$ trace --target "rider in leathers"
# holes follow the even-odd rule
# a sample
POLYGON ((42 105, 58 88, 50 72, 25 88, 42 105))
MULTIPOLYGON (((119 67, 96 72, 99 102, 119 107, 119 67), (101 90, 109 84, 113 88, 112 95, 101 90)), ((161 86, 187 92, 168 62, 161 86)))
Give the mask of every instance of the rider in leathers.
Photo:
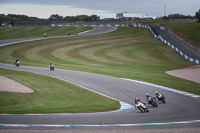
POLYGON ((135 104, 138 104, 140 102, 144 104, 146 107, 146 104, 141 100, 137 98, 135 98, 135 104))
POLYGON ((154 97, 150 96, 147 92, 146 97, 146 98, 149 104, 150 104, 151 101, 153 101, 154 97))

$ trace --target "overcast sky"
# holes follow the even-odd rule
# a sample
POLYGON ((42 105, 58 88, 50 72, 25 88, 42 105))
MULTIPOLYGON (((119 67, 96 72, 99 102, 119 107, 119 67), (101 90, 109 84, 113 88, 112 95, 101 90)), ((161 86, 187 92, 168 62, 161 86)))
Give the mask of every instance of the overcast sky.
POLYGON ((42 18, 49 18, 51 14, 58 14, 64 16, 72 16, 84 14, 87 15, 91 15, 96 14, 102 18, 106 18, 110 17, 115 18, 117 13, 122 12, 128 12, 124 15, 133 17, 136 16, 151 16, 155 17, 164 15, 164 5, 166 5, 165 11, 167 15, 171 14, 178 13, 186 15, 195 15, 195 12, 200 9, 200 0, 0 0, 0 14, 22 14, 42 18))

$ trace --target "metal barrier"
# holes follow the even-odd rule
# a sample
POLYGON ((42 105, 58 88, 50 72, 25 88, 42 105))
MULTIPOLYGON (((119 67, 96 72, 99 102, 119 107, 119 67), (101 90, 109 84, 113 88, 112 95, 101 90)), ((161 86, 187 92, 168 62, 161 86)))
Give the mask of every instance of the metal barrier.
POLYGON ((123 27, 127 27, 130 25, 124 24, 99 24, 93 25, 94 24, 90 25, 77 25, 69 24, 71 25, 65 24, 51 24, 51 26, 87 26, 91 27, 92 26, 92 27, 97 26, 110 26, 123 27))
POLYGON ((178 48, 182 51, 189 56, 197 59, 200 60, 200 50, 196 48, 179 37, 178 37, 171 32, 171 31, 166 28, 165 29, 161 29, 161 26, 156 25, 152 25, 150 26, 154 32, 158 35, 162 36, 163 39, 168 41, 168 42, 172 44, 178 48))
POLYGON ((137 27, 141 27, 148 28, 151 32, 155 38, 159 38, 162 42, 166 44, 177 52, 186 59, 191 62, 198 64, 200 64, 200 50, 196 48, 179 37, 178 37, 172 33, 172 32, 165 27, 153 24, 151 25, 145 26, 147 25, 143 25, 139 24, 141 25, 133 25, 137 27))

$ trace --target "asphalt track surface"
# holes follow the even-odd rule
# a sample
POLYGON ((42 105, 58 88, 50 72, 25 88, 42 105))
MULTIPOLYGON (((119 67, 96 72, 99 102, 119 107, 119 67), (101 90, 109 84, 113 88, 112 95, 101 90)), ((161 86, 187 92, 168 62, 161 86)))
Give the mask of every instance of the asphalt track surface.
MULTIPOLYGON (((53 38, 64 37, 69 37, 69 35, 61 35, 63 36, 57 36, 41 37, 27 38, 17 39, 1 40, 0 41, 0 46, 8 45, 17 43, 26 42, 38 40, 53 38)), ((93 30, 85 31, 77 34, 80 36, 81 34, 81 36, 84 35, 89 35, 100 34, 110 32, 117 29, 115 28, 117 27, 111 27, 97 26, 99 27, 94 27, 94 29, 93 30)), ((74 35, 70 35, 71 36, 76 36, 74 35)))
MULTIPOLYGON (((108 96, 127 103, 134 105, 134 98, 136 97, 141 99, 146 102, 145 96, 146 92, 153 96, 156 90, 166 95, 165 96, 167 103, 165 104, 159 103, 158 108, 153 108, 150 106, 150 113, 142 113, 137 109, 129 111, 120 112, 112 113, 103 113, 83 114, 79 114, 39 115, 0 115, 0 124, 16 124, 39 125, 73 125, 73 128, 82 128, 75 125, 100 125, 99 127, 103 129, 110 128, 102 125, 128 124, 149 123, 161 123, 172 122, 187 121, 200 120, 200 100, 192 97, 183 95, 143 84, 127 80, 120 78, 102 75, 90 73, 69 70, 55 69, 55 71, 50 71, 49 68, 33 67, 24 66, 16 67, 13 65, 0 63, 0 68, 4 68, 32 72, 50 76, 64 80, 72 83, 108 96)), ((173 124, 173 127, 199 127, 200 123, 180 124, 173 124)), ((147 128, 157 128, 164 127, 164 128, 172 126, 171 124, 151 126, 146 125, 147 128)), ((58 129, 55 127, 36 127, 32 127, 28 129, 58 129)), ((124 127, 118 126, 114 128, 131 128, 131 126, 124 127)), ((21 129, 27 129, 27 127, 18 127, 21 129)), ((88 128, 98 128, 94 126, 95 127, 85 127, 88 128)), ((64 129, 68 127, 63 127, 59 129, 64 129)), ((0 127, 1 128, 11 128, 9 127, 0 127)), ((103 31, 99 29, 101 32, 103 31)))

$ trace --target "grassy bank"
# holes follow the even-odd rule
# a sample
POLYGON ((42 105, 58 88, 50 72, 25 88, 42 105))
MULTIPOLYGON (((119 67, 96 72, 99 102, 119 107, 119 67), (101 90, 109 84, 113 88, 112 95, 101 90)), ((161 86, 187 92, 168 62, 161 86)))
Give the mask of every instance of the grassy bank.
POLYGON ((200 48, 200 24, 196 22, 192 22, 188 23, 184 23, 171 25, 169 28, 175 33, 182 38, 183 38, 187 41, 191 43, 193 45, 198 48, 200 48))
POLYGON ((17 93, 5 92, 0 92, 0 113, 64 113, 68 112, 72 113, 83 112, 94 112, 111 110, 118 109, 120 106, 119 102, 110 99, 99 95, 84 89, 71 84, 51 77, 25 72, 16 71, 12 70, 0 69, 0 75, 8 77, 17 81, 34 90, 34 93, 28 94, 17 93))
POLYGON ((50 61, 54 62, 56 68, 68 69, 102 74, 144 81, 153 83, 189 92, 196 94, 200 94, 200 84, 178 78, 165 74, 165 72, 171 70, 185 67, 193 64, 184 59, 170 48, 162 43, 158 40, 154 39, 151 34, 147 29, 130 27, 132 28, 119 28, 115 32, 100 35, 84 36, 79 36, 67 38, 61 38, 44 40, 13 45, 8 46, 0 47, 0 62, 9 63, 13 64, 16 58, 20 59, 22 65, 38 66, 42 67, 46 67, 50 61))
POLYGON ((42 26, 27 26, 25 27, 0 27, 0 40, 12 39, 23 38, 41 37, 43 37, 43 34, 46 32, 48 36, 52 36, 67 35, 69 31, 72 35, 73 34, 76 32, 80 32, 92 29, 92 27, 60 27, 42 26))

